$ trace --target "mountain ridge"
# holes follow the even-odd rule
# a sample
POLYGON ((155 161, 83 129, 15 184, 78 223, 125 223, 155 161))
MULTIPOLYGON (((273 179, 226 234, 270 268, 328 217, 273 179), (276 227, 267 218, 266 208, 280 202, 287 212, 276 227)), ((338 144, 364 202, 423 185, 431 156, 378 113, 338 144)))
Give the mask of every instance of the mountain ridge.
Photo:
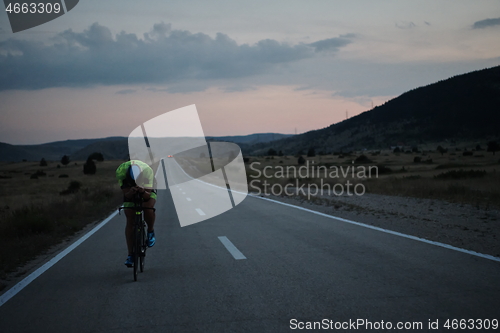
POLYGON ((401 143, 408 145, 417 145, 427 142, 436 142, 448 139, 453 140, 483 140, 498 138, 500 119, 500 66, 489 68, 459 75, 408 91, 382 105, 343 121, 323 128, 273 142, 273 144, 257 144, 247 148, 244 152, 251 155, 263 155, 271 148, 277 151, 281 150, 286 154, 295 154, 300 151, 306 151, 310 148, 325 152, 367 149, 383 149, 401 143))

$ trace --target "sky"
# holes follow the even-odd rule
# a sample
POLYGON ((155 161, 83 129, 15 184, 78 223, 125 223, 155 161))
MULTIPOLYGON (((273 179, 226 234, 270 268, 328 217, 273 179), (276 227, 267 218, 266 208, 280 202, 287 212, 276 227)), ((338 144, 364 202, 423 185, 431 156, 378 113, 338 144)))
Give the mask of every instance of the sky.
POLYGON ((15 144, 34 144, 71 139, 128 136, 133 129, 148 120, 169 111, 193 104, 197 107, 205 135, 210 136, 242 135, 267 132, 301 133, 326 127, 382 104, 406 91, 460 74, 500 65, 500 1, 434 0, 430 1, 380 0, 337 1, 333 0, 262 0, 246 1, 206 0, 175 1, 155 0, 81 0, 75 8, 55 20, 18 33, 12 33, 6 12, 0 10, 0 142, 15 144))

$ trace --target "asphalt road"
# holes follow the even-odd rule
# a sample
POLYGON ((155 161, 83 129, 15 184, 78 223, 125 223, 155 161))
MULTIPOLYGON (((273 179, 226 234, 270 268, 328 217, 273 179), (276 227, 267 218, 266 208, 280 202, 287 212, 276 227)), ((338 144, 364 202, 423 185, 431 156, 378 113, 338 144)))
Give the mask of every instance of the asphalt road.
POLYGON ((271 202, 249 197, 234 209, 206 221, 180 228, 169 190, 159 192, 156 230, 157 243, 148 253, 145 272, 140 274, 138 282, 133 282, 132 271, 123 265, 127 253, 124 238, 124 216, 117 216, 55 265, 0 307, 0 332, 193 332, 290 332, 290 320, 317 321, 328 319, 341 322, 364 319, 374 322, 422 322, 425 332, 429 321, 438 319, 441 327, 447 319, 500 318, 500 263, 335 220, 271 202), (221 242, 218 236, 226 236, 248 259, 236 260, 221 242))

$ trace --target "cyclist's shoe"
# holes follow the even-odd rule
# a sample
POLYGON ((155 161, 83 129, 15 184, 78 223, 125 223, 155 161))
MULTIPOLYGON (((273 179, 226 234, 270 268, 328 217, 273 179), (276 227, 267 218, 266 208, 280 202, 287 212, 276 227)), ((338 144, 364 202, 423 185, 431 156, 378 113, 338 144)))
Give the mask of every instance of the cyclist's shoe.
POLYGON ((147 241, 146 243, 148 247, 153 247, 155 244, 155 235, 154 231, 152 232, 148 232, 147 235, 147 241))
POLYGON ((124 264, 128 267, 133 267, 134 263, 134 259, 132 255, 129 255, 127 258, 127 259, 124 264))

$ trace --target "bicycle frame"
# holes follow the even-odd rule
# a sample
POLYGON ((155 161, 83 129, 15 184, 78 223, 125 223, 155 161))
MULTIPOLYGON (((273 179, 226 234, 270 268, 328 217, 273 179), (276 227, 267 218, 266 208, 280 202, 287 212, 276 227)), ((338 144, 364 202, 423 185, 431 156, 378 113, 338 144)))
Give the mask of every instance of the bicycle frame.
POLYGON ((134 233, 133 240, 134 238, 133 248, 134 264, 133 269, 134 281, 137 281, 138 269, 142 272, 144 271, 145 259, 146 252, 147 248, 146 241, 145 222, 143 216, 143 211, 146 209, 156 210, 155 208, 143 207, 143 200, 140 194, 136 193, 134 197, 134 207, 119 207, 119 214, 122 209, 131 209, 135 210, 134 233))

